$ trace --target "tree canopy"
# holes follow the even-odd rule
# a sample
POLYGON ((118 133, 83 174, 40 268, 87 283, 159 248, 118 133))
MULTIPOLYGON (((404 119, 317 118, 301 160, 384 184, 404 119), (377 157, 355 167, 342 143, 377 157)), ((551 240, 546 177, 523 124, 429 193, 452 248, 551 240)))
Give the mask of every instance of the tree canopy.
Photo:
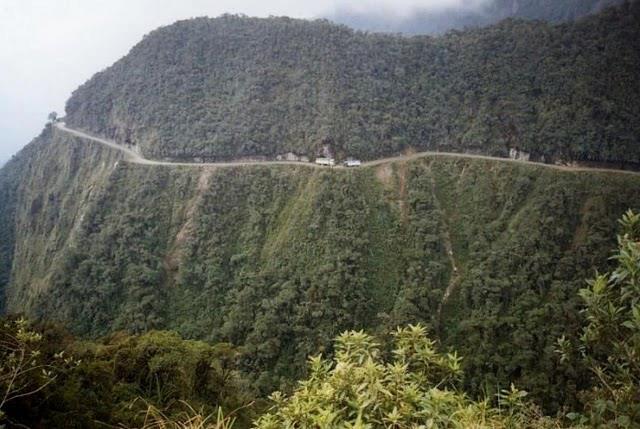
POLYGON ((451 32, 441 37, 406 37, 358 32, 324 21, 308 21, 285 18, 260 19, 226 15, 216 19, 200 18, 183 21, 153 31, 112 67, 100 72, 74 92, 66 107, 69 125, 138 145, 148 158, 225 159, 247 156, 274 156, 288 152, 318 156, 327 145, 339 157, 377 158, 411 149, 469 152, 508 156, 510 148, 528 152, 535 159, 551 162, 587 161, 640 163, 640 150, 637 141, 640 113, 640 47, 630 41, 640 39, 640 2, 634 1, 571 24, 553 25, 538 21, 507 20, 488 28, 451 32))

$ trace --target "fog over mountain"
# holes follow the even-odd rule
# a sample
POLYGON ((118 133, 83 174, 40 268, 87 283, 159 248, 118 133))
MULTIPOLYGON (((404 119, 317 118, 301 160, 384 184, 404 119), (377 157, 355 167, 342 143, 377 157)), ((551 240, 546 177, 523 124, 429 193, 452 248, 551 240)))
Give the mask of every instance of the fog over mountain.
POLYGON ((327 16, 332 20, 360 30, 378 32, 388 32, 408 34, 440 34, 452 29, 461 29, 489 25, 509 17, 542 20, 553 22, 571 21, 599 11, 607 7, 622 3, 625 0, 570 0, 562 2, 553 0, 486 0, 479 1, 445 2, 424 7, 418 6, 410 11, 379 8, 365 10, 348 5, 338 8, 334 14, 327 16))

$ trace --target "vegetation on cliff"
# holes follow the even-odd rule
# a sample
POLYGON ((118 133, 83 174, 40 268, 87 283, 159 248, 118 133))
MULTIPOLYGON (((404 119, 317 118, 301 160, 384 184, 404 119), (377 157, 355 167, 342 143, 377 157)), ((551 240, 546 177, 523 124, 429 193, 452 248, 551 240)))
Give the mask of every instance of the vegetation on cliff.
POLYGON ((428 323, 444 348, 462 350, 463 360, 433 354, 422 329, 400 331, 419 342, 401 345, 427 354, 428 373, 411 364, 412 356, 395 355, 409 361, 408 380, 423 375, 436 384, 424 392, 397 391, 398 395, 417 394, 423 411, 440 423, 541 427, 561 423, 540 417, 529 405, 536 402, 547 412, 577 410, 566 417, 577 425, 632 427, 638 423, 638 236, 640 217, 632 213, 625 215, 613 274, 599 276, 576 298, 582 282, 596 268, 606 269, 614 221, 626 201, 638 201, 637 175, 578 173, 492 161, 434 158, 356 171, 335 172, 280 168, 240 168, 223 170, 156 168, 107 162, 112 154, 45 132, 37 142, 39 156, 58 155, 46 168, 59 173, 50 188, 31 186, 44 175, 42 163, 26 163, 12 171, 18 187, 30 186, 31 193, 7 193, 18 226, 12 233, 33 248, 17 245, 7 291, 9 310, 62 320, 81 333, 95 335, 117 329, 146 332, 158 327, 175 329, 187 336, 236 343, 211 345, 181 338, 174 332, 150 332, 137 337, 116 333, 96 342, 79 342, 48 323, 30 332, 21 321, 3 323, 0 384, 7 394, 1 417, 24 424, 89 427, 100 422, 140 426, 184 421, 185 409, 199 422, 219 409, 236 410, 238 428, 263 407, 242 408, 277 385, 290 392, 294 379, 304 374, 306 356, 320 352, 336 358, 336 366, 316 358, 307 383, 255 424, 265 428, 301 418, 298 408, 320 405, 319 418, 334 418, 357 424, 384 417, 408 425, 417 416, 403 408, 394 413, 394 400, 374 395, 375 406, 364 397, 388 381, 375 361, 352 362, 354 356, 390 353, 388 340, 378 353, 366 334, 344 334, 335 347, 326 339, 347 327, 366 327, 382 336, 392 327, 416 320, 428 323), (325 398, 327 384, 354 396, 354 415, 343 409, 336 415, 325 398), (494 394, 511 405, 494 408, 442 387, 456 379, 471 398, 494 394), (92 183, 97 195, 78 205, 63 197, 81 183, 92 183), (51 229, 42 225, 63 207, 79 222, 59 223, 51 229), (89 151, 103 170, 70 162, 79 151, 89 151), (371 376, 364 391, 351 390, 355 384, 340 385, 344 378, 371 376), (39 254, 59 242, 69 243, 64 254, 54 258, 39 254), (531 391, 526 402, 519 391, 504 389, 512 383, 531 391), (19 371, 32 366, 45 372, 19 371), (32 277, 35 286, 19 283, 32 277), (16 369, 28 378, 13 378, 16 369))
POLYGON ((59 328, 46 324, 33 329, 22 319, 4 321, 0 328, 0 422, 14 425, 37 424, 49 427, 96 427, 111 424, 148 428, 228 429, 248 425, 248 416, 260 414, 253 426, 257 429, 302 428, 403 428, 428 427, 457 428, 550 428, 571 427, 634 428, 640 424, 640 370, 637 363, 640 345, 640 216, 629 210, 621 219, 622 233, 618 238, 618 251, 613 258, 617 264, 610 273, 596 276, 579 294, 582 299, 585 322, 580 338, 574 344, 564 336, 557 339, 557 359, 564 365, 582 365, 589 370, 588 386, 580 392, 580 404, 570 413, 553 418, 544 417, 523 391, 511 387, 500 391, 495 399, 472 400, 459 387, 465 360, 453 352, 439 354, 436 342, 427 337, 425 328, 419 325, 396 329, 392 344, 381 344, 364 332, 348 331, 337 337, 332 361, 320 355, 310 358, 307 378, 299 383, 289 396, 275 391, 271 396, 273 407, 263 414, 251 399, 256 392, 249 389, 237 367, 238 358, 242 352, 227 344, 211 346, 201 342, 183 340, 175 333, 151 332, 141 336, 114 335, 98 343, 76 342, 59 328), (224 417, 222 409, 234 407, 235 417, 224 417))
POLYGON ((184 340, 174 332, 149 332, 140 336, 132 336, 119 332, 95 342, 77 340, 61 327, 50 323, 31 325, 22 319, 3 319, 0 326, 0 425, 8 424, 12 427, 90 428, 99 427, 141 427, 153 420, 149 414, 160 411, 164 418, 181 420, 184 414, 194 410, 204 414, 215 414, 220 407, 232 414, 239 427, 248 427, 253 410, 248 407, 256 396, 237 369, 239 350, 228 344, 212 345, 197 341, 184 340))
POLYGON ((492 408, 490 400, 474 402, 455 388, 465 361, 454 353, 440 354, 422 326, 399 327, 394 334, 393 348, 385 353, 374 338, 362 332, 347 332, 337 338, 333 362, 320 356, 312 357, 309 362, 309 375, 288 398, 276 391, 272 396, 274 403, 272 411, 260 417, 255 427, 262 429, 274 429, 282 427, 321 428, 341 427, 366 428, 404 428, 427 427, 452 428, 555 428, 563 427, 634 428, 640 426, 640 368, 639 364, 640 340, 640 215, 629 210, 621 219, 622 234, 618 236, 618 249, 613 258, 617 264, 610 273, 598 275, 579 291, 585 320, 580 338, 573 344, 563 336, 557 340, 557 358, 566 365, 584 365, 589 371, 589 387, 581 392, 581 404, 570 413, 555 419, 541 417, 526 399, 527 394, 513 386, 497 394, 497 408, 492 408))
POLYGON ((338 155, 372 159, 409 149, 467 151, 506 156, 511 148, 527 151, 536 159, 625 162, 640 162, 640 151, 636 143, 640 114, 640 47, 629 41, 640 39, 640 2, 635 1, 577 22, 558 26, 545 23, 509 20, 488 28, 448 34, 442 37, 410 37, 361 33, 323 21, 306 21, 283 18, 257 19, 233 16, 187 20, 153 31, 113 66, 99 73, 73 93, 67 104, 67 120, 72 126, 137 144, 149 158, 219 159, 258 155, 273 156, 287 152, 317 156, 326 144, 338 155))
POLYGON ((297 167, 184 168, 143 166, 119 162, 115 153, 57 132, 41 140, 37 153, 14 170, 22 191, 8 205, 15 207, 13 221, 0 226, 15 238, 10 280, 3 290, 8 311, 64 322, 76 333, 97 338, 119 329, 141 334, 154 329, 176 329, 183 337, 231 343, 244 348, 240 366, 261 394, 288 386, 305 372, 307 355, 332 351, 331 339, 344 330, 365 328, 376 334, 406 323, 426 323, 442 343, 466 356, 463 385, 469 392, 493 395, 514 382, 550 412, 576 403, 585 369, 557 364, 554 358, 555 339, 564 334, 570 340, 579 336, 580 316, 576 292, 595 269, 606 270, 617 219, 632 201, 640 201, 640 179, 637 175, 562 171, 550 168, 482 160, 434 157, 358 170, 320 170, 297 167))
POLYGON ((309 362, 309 375, 289 398, 276 391, 270 396, 275 403, 273 411, 260 417, 255 426, 259 429, 276 429, 288 427, 311 428, 384 428, 407 429, 419 427, 496 429, 505 428, 535 428, 539 429, 557 427, 557 423, 539 416, 533 407, 524 400, 527 393, 514 388, 504 389, 498 396, 498 407, 493 407, 490 400, 474 402, 455 387, 461 375, 461 359, 454 353, 441 354, 437 352, 435 342, 427 338, 425 327, 409 325, 394 332, 393 350, 387 360, 374 338, 362 332, 345 332, 336 339, 335 356, 333 362, 320 356, 312 357, 309 362))
MULTIPOLYGON (((121 153, 77 139, 49 127, 0 171, 0 312, 21 313, 42 323, 31 333, 20 319, 3 324, 0 383, 9 380, 0 418, 19 416, 23 424, 59 426, 74 420, 83 428, 97 421, 143 427, 148 416, 178 420, 185 410, 205 416, 240 407, 238 424, 247 425, 252 412, 242 406, 279 388, 285 392, 276 409, 257 423, 266 427, 297 421, 296 407, 320 406, 324 414, 353 425, 393 418, 412 425, 413 413, 393 406, 413 394, 425 412, 434 394, 445 401, 448 423, 465 425, 464 412, 486 410, 484 424, 510 426, 509 417, 532 426, 562 422, 537 420, 513 383, 546 415, 575 410, 568 418, 577 424, 631 427, 638 423, 638 217, 631 212, 624 217, 619 256, 609 259, 618 217, 640 200, 640 174, 562 170, 545 166, 435 155, 352 170, 314 169, 301 166, 248 166, 231 168, 139 165, 123 161, 121 153), (366 390, 390 387, 391 375, 422 384, 417 391, 397 389, 394 400, 375 396, 376 410, 356 398, 338 411, 325 390, 346 387, 345 394, 358 396, 357 385, 342 386, 342 378, 367 382, 366 390), (416 329, 415 344, 397 345, 394 361, 390 329, 419 323, 426 327, 400 331, 400 340, 416 329), (20 385, 10 381, 17 368, 30 363, 46 371, 20 385), (518 405, 508 417, 481 398, 507 398, 518 405), (426 354, 430 373, 402 354, 415 345, 426 354), (453 349, 464 357, 452 383, 453 349), (64 323, 81 341, 47 323, 64 323), (599 277, 577 294, 595 272, 613 272, 599 277), (74 358, 58 367, 61 350, 74 358), (318 353, 325 355, 308 367, 307 357, 318 353), (14 386, 23 386, 30 395, 16 396, 14 386)), ((321 21, 234 17, 183 21, 149 34, 129 55, 82 86, 67 103, 70 124, 138 145, 150 157, 217 159, 291 152, 316 156, 327 146, 339 156, 373 158, 409 149, 472 151, 502 155, 514 148, 531 153, 535 159, 639 163, 640 67, 639 33, 640 3, 636 1, 575 23, 559 25, 508 20, 491 28, 451 33, 439 38, 363 34, 321 21)))

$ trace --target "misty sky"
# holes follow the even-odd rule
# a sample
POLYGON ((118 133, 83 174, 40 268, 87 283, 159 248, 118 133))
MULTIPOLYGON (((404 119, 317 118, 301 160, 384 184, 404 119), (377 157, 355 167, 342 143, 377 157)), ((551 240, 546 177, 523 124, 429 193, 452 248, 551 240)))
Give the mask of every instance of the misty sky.
POLYGON ((351 9, 355 12, 386 13, 391 19, 409 15, 416 10, 434 10, 452 7, 473 7, 483 0, 313 0, 61 0, 0 0, 0 165, 40 132, 50 111, 64 112, 64 103, 74 89, 91 77, 94 73, 107 67, 126 54, 145 34, 158 27, 182 19, 199 16, 217 16, 223 13, 241 13, 252 16, 284 15, 303 18, 330 16, 337 10, 351 9))

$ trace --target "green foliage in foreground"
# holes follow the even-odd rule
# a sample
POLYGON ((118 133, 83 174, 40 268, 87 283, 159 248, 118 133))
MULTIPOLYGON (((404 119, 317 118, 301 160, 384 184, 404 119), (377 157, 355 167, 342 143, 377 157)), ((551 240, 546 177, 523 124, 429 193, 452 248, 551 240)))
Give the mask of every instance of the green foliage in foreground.
POLYGON ((512 382, 551 415, 564 408, 579 409, 577 392, 588 387, 588 373, 582 365, 559 365, 554 350, 558 336, 576 342, 581 326, 579 290, 595 270, 608 271, 618 217, 633 203, 640 201, 640 177, 634 175, 574 172, 511 163, 436 157, 352 171, 335 171, 279 167, 251 167, 214 170, 144 167, 121 162, 100 146, 77 142, 61 133, 43 137, 8 166, 1 188, 9 191, 0 208, 12 208, 1 216, 0 232, 12 240, 6 248, 19 250, 14 255, 0 254, 8 283, 1 295, 6 297, 7 310, 37 319, 63 321, 74 333, 97 339, 119 329, 138 334, 156 329, 175 330, 184 338, 232 343, 244 349, 239 365, 255 388, 265 395, 276 389, 283 390, 305 375, 307 356, 321 352, 330 357, 335 336, 349 329, 363 329, 375 335, 413 322, 432 327, 440 344, 465 356, 463 387, 471 396, 493 396, 512 382), (448 237, 453 255, 445 246, 448 237))
POLYGON ((375 334, 416 322, 433 327, 440 343, 465 355, 464 391, 492 396, 513 382, 550 413, 577 405, 576 391, 584 387, 582 372, 555 364, 555 339, 566 333, 569 338, 579 336, 579 289, 595 268, 607 271, 609 251, 614 246, 616 221, 632 201, 640 201, 640 177, 634 175, 568 172, 512 163, 436 157, 353 171, 335 171, 279 167, 251 167, 214 170, 145 167, 119 162, 100 147, 76 142, 57 132, 50 140, 43 138, 33 159, 16 163, 19 187, 14 218, 0 226, 15 237, 17 253, 7 264, 11 281, 5 290, 9 311, 38 319, 62 321, 76 334, 97 338, 119 329, 138 334, 156 329, 175 330, 184 338, 232 343, 245 349, 240 365, 263 395, 286 387, 305 374, 307 356, 332 351, 332 339, 345 330, 362 329, 375 334), (453 256, 444 246, 449 237, 453 256), (445 303, 444 292, 450 287, 452 292, 445 303))
POLYGON ((24 318, 12 320, 5 320, 0 326, 0 424, 7 418, 4 410, 23 398, 35 395, 54 382, 67 369, 80 364, 72 358, 64 356, 64 351, 53 354, 43 355, 41 334, 32 330, 24 318))
POLYGON ((575 354, 579 355, 579 359, 590 369, 596 381, 594 388, 583 395, 587 404, 584 415, 574 414, 573 419, 598 427, 602 426, 619 428, 640 427, 640 215, 629 211, 621 219, 623 234, 618 237, 618 251, 613 258, 618 264, 613 272, 598 276, 589 282, 589 287, 582 289, 580 295, 587 306, 584 311, 587 323, 580 338, 577 349, 573 350, 567 338, 561 338, 558 343, 564 361, 576 359, 575 354))
MULTIPOLYGON (((252 393, 235 367, 239 352, 227 344, 210 345, 200 342, 181 339, 176 333, 155 331, 141 336, 115 335, 99 343, 75 342, 64 332, 45 324, 34 330, 22 319, 5 322, 0 330, 0 388, 3 399, 0 403, 0 423, 43 425, 47 427, 95 427, 106 424, 146 428, 227 429, 247 426, 252 393), (225 418, 222 408, 234 410, 225 418), (66 352, 74 356, 63 358, 66 352)), ((274 408, 254 421, 254 429, 277 429, 281 428, 316 429, 539 428, 560 428, 565 421, 546 417, 526 398, 527 393, 514 388, 500 391, 495 399, 474 400, 461 389, 462 361, 455 353, 439 353, 434 342, 428 338, 424 326, 410 326, 396 330, 393 348, 389 351, 364 331, 348 331, 337 337, 332 360, 318 356, 310 358, 307 376, 289 396, 273 392, 274 408)), ((574 427, 615 428, 636 428, 640 423, 640 253, 640 216, 629 210, 622 219, 623 235, 618 238, 617 267, 611 273, 597 276, 580 294, 585 303, 586 322, 577 349, 564 337, 558 340, 558 349, 565 364, 583 365, 591 371, 591 387, 579 393, 583 403, 578 412, 569 413, 566 420, 574 427)))
MULTIPOLYGON (((15 337, 19 346, 4 354, 0 375, 2 393, 7 400, 0 404, 0 424, 74 428, 113 426, 146 428, 223 429, 247 427, 251 410, 250 392, 233 366, 238 353, 226 344, 211 345, 182 339, 175 333, 158 331, 139 336, 116 335, 97 343, 78 342, 58 328, 48 325, 32 326, 20 319, 6 322, 0 332, 0 344, 7 345, 15 337), (15 364, 21 356, 28 356, 24 365, 15 364)), ((461 359, 455 353, 439 354, 421 325, 396 330, 393 360, 385 359, 381 348, 371 336, 362 332, 348 331, 337 337, 334 363, 319 356, 311 358, 309 376, 288 400, 277 391, 272 396, 278 409, 257 419, 254 426, 261 429, 291 428, 492 428, 553 427, 554 421, 540 417, 536 410, 524 400, 526 393, 513 388, 498 395, 496 408, 487 400, 477 402, 470 399, 457 388, 461 373, 461 359)))
POLYGON ((2 353, 0 368, 0 393, 10 399, 0 402, 0 427, 5 421, 23 425, 58 428, 88 428, 121 425, 128 427, 179 427, 151 425, 162 420, 180 422, 196 422, 192 415, 216 415, 223 408, 232 414, 223 422, 237 421, 237 427, 246 427, 250 420, 248 404, 252 402, 253 394, 236 369, 238 351, 227 344, 210 345, 203 342, 184 340, 175 332, 155 331, 139 336, 131 336, 120 333, 98 342, 84 342, 76 340, 63 330, 48 324, 31 327, 20 321, 6 323, 0 333, 0 345, 4 346, 13 338, 25 338, 22 348, 13 353, 2 353), (27 359, 23 365, 19 361, 23 348, 27 359), (12 385, 12 376, 16 372, 20 375, 12 385))
POLYGON ((376 428, 402 429, 417 428, 534 428, 553 427, 553 421, 538 418, 524 400, 526 393, 513 388, 499 394, 499 408, 493 407, 488 400, 475 402, 454 387, 461 374, 460 358, 453 354, 441 354, 436 351, 434 342, 427 337, 425 327, 411 326, 396 331, 393 359, 384 359, 379 346, 372 337, 362 332, 348 331, 337 338, 335 358, 331 361, 318 356, 310 359, 308 376, 288 399, 277 392, 271 395, 276 404, 274 411, 259 418, 255 425, 257 429, 302 428, 351 428, 355 429, 376 428))

